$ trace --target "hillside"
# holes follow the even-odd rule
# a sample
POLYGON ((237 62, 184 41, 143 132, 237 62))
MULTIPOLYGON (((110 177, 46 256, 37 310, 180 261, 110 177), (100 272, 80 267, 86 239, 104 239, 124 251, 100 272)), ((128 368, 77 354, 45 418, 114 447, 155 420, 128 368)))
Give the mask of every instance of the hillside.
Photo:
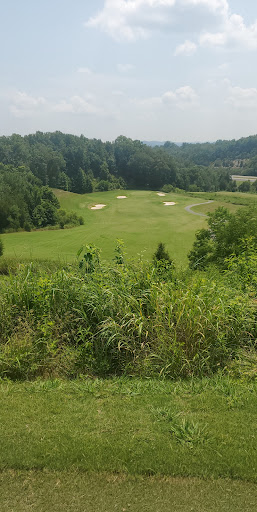
POLYGON ((125 188, 158 189, 166 185, 190 191, 206 191, 233 190, 230 168, 236 165, 240 167, 240 172, 255 175, 255 163, 252 159, 257 155, 257 136, 250 137, 236 141, 219 141, 215 143, 193 144, 184 143, 180 145, 168 142, 160 146, 150 143, 152 147, 139 141, 120 136, 113 142, 103 142, 97 139, 89 139, 82 135, 80 137, 59 132, 47 133, 38 132, 23 137, 15 134, 9 137, 0 137, 0 163, 13 168, 24 167, 30 171, 40 180, 42 184, 78 193, 125 188))

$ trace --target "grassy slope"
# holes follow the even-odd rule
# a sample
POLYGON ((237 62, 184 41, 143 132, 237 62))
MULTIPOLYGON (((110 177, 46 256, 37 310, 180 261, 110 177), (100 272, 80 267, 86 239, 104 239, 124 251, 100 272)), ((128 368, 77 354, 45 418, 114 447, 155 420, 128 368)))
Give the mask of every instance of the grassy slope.
POLYGON ((256 412, 257 401, 256 384, 243 383, 224 377, 210 379, 176 382, 128 380, 122 379, 77 381, 73 382, 51 381, 24 383, 2 382, 0 395, 1 419, 0 433, 1 439, 0 466, 1 510, 19 512, 24 510, 43 511, 110 512, 114 510, 156 512, 171 510, 175 512, 232 511, 252 512, 256 510, 257 496, 256 412), (188 419, 193 430, 183 429, 172 434, 173 421, 182 424, 183 418, 188 419))
POLYGON ((124 239, 127 255, 131 257, 143 251, 146 257, 151 257, 159 241, 163 241, 176 261, 185 263, 187 254, 193 243, 195 231, 205 226, 206 219, 189 214, 184 210, 184 206, 197 202, 197 198, 192 198, 188 196, 169 194, 164 198, 157 196, 156 192, 142 191, 117 191, 80 195, 60 191, 56 191, 62 207, 68 210, 72 210, 84 217, 85 225, 80 227, 67 230, 47 231, 7 234, 2 236, 5 249, 5 256, 33 259, 39 258, 64 259, 71 261, 82 244, 94 242, 101 249, 103 258, 112 259, 116 238, 124 239), (103 210, 91 211, 90 206, 98 203, 103 203, 107 205, 103 210), (177 205, 168 207, 163 205, 163 200, 174 201, 177 205), (127 195, 127 199, 121 200, 116 199, 117 195, 127 195))
POLYGON ((234 214, 239 208, 246 206, 257 206, 257 195, 253 194, 236 192, 237 193, 227 192, 218 192, 216 193, 198 193, 198 198, 202 196, 202 203, 206 200, 212 199, 213 203, 202 205, 197 206, 192 209, 196 212, 200 212, 206 214, 210 212, 214 212, 218 206, 222 206, 228 209, 234 214))
POLYGON ((78 470, 139 475, 159 474, 163 475, 214 478, 231 478, 257 482, 256 421, 257 393, 256 383, 249 385, 223 378, 217 378, 175 383, 151 380, 147 381, 121 379, 66 382, 50 381, 19 384, 5 382, 1 386, 1 419, 0 434, 1 440, 0 469, 32 469, 66 470, 73 468, 78 470), (182 428, 184 419, 190 423, 182 428))
POLYGON ((81 245, 88 243, 95 243, 102 251, 102 258, 107 259, 112 259, 116 238, 124 239, 128 257, 132 257, 142 252, 146 258, 151 257, 158 243, 163 241, 171 255, 177 263, 185 264, 187 260, 187 254, 192 246, 196 230, 200 229, 206 225, 206 220, 202 217, 192 215, 184 210, 185 206, 210 199, 215 199, 212 204, 203 205, 193 208, 197 212, 207 213, 214 210, 219 206, 226 206, 233 212, 240 207, 240 200, 245 204, 257 204, 257 197, 252 194, 228 193, 200 193, 188 195, 172 194, 167 194, 165 198, 157 196, 156 192, 146 191, 115 191, 82 195, 56 190, 57 195, 63 208, 74 211, 83 217, 86 225, 67 230, 37 231, 29 233, 24 232, 2 235, 6 257, 16 257, 20 259, 44 259, 72 261, 81 245), (107 205, 103 210, 91 211, 90 206, 98 203, 103 203, 107 205), (162 204, 164 200, 177 202, 175 206, 166 207, 162 204), (116 197, 123 194, 127 195, 127 199, 119 201, 116 197))

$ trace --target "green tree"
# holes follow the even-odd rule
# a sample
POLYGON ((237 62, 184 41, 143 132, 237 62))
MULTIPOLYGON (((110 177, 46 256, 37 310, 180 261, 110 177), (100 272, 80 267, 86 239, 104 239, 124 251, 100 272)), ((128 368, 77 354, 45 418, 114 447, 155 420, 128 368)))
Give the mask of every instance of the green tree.
POLYGON ((89 176, 87 176, 84 170, 80 168, 79 168, 76 174, 73 179, 73 183, 72 188, 73 192, 82 194, 87 193, 89 193, 93 191, 93 186, 92 181, 89 176))
POLYGON ((239 185, 238 190, 241 192, 249 192, 251 187, 251 183, 248 179, 247 181, 244 181, 239 185))
POLYGON ((153 260, 155 261, 159 261, 164 260, 169 263, 172 263, 172 261, 168 253, 165 248, 165 244, 161 242, 158 245, 157 249, 154 254, 153 256, 153 260))
POLYGON ((227 209, 220 207, 213 213, 209 214, 208 222, 209 228, 200 230, 196 234, 196 238, 193 247, 188 256, 191 268, 205 268, 208 264, 212 263, 222 268, 227 268, 227 259, 232 255, 238 256, 243 250, 245 238, 251 238, 253 246, 257 249, 257 209, 252 207, 238 210, 235 214, 230 213, 227 209))

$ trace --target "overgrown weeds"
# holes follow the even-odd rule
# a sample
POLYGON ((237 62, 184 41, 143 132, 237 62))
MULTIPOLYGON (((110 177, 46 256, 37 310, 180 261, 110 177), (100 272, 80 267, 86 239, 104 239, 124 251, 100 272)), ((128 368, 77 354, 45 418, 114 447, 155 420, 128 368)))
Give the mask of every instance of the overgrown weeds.
POLYGON ((161 269, 152 263, 120 264, 106 266, 98 262, 89 272, 71 266, 50 271, 33 264, 21 265, 7 277, 1 278, 0 307, 0 375, 12 378, 30 378, 38 375, 75 377, 80 374, 161 376, 170 378, 209 375, 228 365, 242 347, 251 347, 255 338, 255 318, 256 310, 247 295, 238 291, 238 287, 228 282, 226 277, 209 273, 178 272, 161 269))

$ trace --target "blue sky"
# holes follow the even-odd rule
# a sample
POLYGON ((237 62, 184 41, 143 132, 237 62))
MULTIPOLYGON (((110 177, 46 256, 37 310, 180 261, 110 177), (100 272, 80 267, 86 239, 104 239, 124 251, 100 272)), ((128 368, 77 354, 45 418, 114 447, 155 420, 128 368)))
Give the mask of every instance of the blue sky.
POLYGON ((120 134, 136 139, 148 140, 197 141, 237 138, 257 133, 257 2, 252 0, 155 0, 9 0, 1 5, 1 26, 0 135, 60 130, 67 133, 83 134, 87 137, 113 141, 120 134))

